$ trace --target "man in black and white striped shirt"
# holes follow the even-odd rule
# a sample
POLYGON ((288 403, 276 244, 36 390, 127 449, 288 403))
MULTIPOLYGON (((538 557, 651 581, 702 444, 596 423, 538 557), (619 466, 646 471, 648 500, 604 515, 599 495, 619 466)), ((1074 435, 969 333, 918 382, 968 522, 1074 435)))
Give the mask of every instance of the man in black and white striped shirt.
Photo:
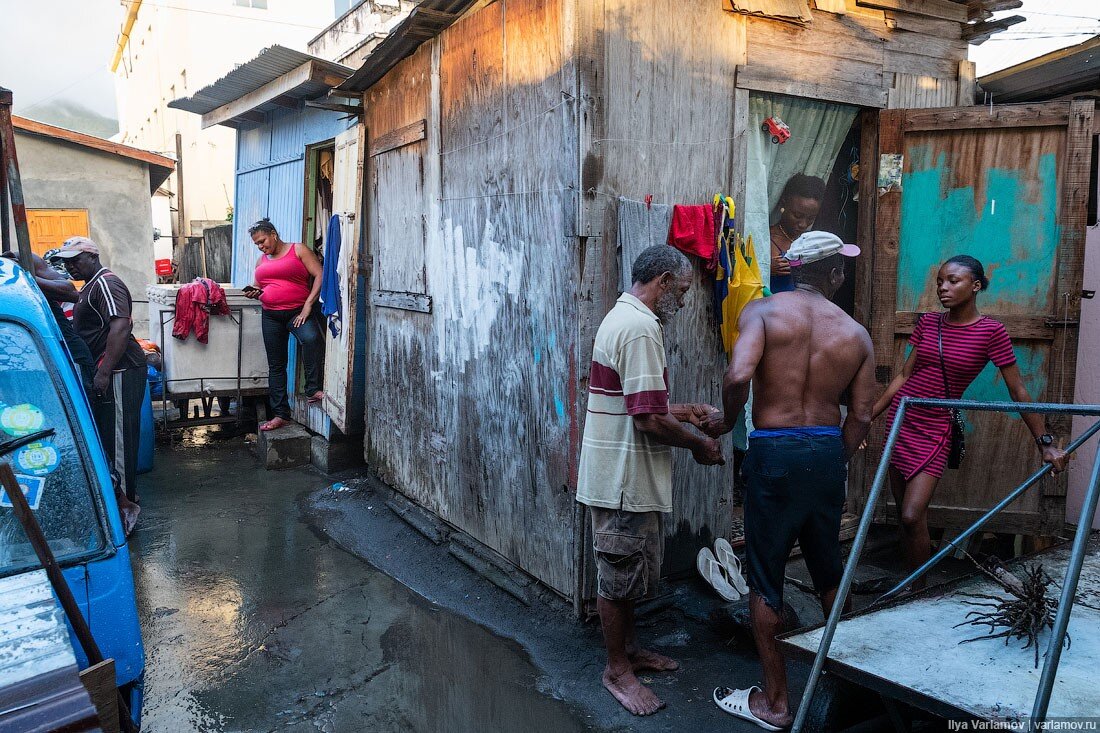
MULTIPOLYGON (((140 413, 147 373, 145 354, 132 335, 132 297, 127 287, 119 277, 101 264, 99 247, 87 237, 70 237, 52 257, 61 260, 73 278, 85 281, 73 312, 73 323, 78 333, 88 345, 96 365, 91 403, 102 443, 109 462, 120 478, 128 503, 135 500, 135 478, 140 426, 140 413)), ((136 518, 136 507, 121 506, 124 522, 129 527, 136 518)))

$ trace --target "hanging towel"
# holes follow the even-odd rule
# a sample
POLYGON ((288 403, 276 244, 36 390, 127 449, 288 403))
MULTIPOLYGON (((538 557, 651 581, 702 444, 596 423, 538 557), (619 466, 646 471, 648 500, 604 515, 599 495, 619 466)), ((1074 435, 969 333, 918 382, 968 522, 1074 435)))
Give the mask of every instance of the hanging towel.
POLYGON ((645 249, 654 245, 666 243, 667 236, 672 216, 672 205, 649 204, 620 197, 618 212, 618 238, 621 254, 621 271, 620 290, 625 292, 630 290, 632 283, 631 271, 634 260, 645 249))
POLYGON ((713 205, 675 205, 673 209, 671 224, 668 233, 667 243, 690 255, 694 255, 702 259, 707 270, 713 272, 717 265, 717 235, 713 205))
POLYGON ((177 291, 175 309, 175 315, 172 334, 174 338, 185 341, 193 329, 199 343, 207 344, 209 333, 209 315, 229 315, 229 310, 224 291, 218 283, 207 278, 197 278, 192 282, 184 285, 177 291))
POLYGON ((322 282, 320 291, 321 313, 325 318, 333 338, 338 336, 342 327, 339 265, 341 257, 341 225, 340 215, 335 214, 329 219, 325 246, 325 256, 323 265, 322 282))

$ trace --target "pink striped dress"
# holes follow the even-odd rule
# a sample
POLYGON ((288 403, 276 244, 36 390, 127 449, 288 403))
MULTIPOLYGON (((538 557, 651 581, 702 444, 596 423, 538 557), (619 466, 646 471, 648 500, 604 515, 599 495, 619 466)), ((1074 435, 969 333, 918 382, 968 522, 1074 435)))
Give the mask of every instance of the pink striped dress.
MULTIPOLYGON (((894 397, 888 415, 887 425, 891 425, 902 397, 943 399, 945 390, 938 345, 938 329, 942 327, 943 348, 951 399, 959 399, 990 360, 999 369, 1016 363, 1011 342, 1003 325, 994 319, 984 316, 974 323, 966 326, 952 325, 946 321, 944 313, 926 313, 921 316, 909 340, 917 356, 913 372, 894 397)), ((891 460, 891 465, 899 470, 907 481, 921 472, 937 477, 942 476, 949 450, 950 420, 947 410, 916 407, 908 407, 891 460)))

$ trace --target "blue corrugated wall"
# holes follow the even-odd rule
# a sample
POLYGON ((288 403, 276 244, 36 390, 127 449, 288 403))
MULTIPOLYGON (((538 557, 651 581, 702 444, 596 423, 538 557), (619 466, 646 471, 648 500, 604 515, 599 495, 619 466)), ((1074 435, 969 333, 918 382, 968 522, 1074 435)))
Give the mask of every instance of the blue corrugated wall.
POLYGON ((250 284, 258 254, 247 231, 249 226, 263 217, 268 217, 286 241, 300 240, 303 222, 305 151, 307 145, 328 141, 355 124, 336 112, 308 108, 301 110, 285 110, 270 114, 266 122, 242 128, 238 131, 234 219, 234 247, 231 279, 236 286, 250 284))

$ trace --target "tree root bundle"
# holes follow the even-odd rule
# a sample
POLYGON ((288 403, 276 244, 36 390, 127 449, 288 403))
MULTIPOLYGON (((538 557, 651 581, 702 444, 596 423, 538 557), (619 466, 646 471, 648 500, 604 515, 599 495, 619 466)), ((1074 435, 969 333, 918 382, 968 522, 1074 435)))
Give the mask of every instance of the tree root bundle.
MULTIPOLYGON (((997 563, 991 568, 978 566, 1009 594, 1010 598, 981 594, 959 594, 977 600, 962 603, 983 609, 968 612, 964 621, 954 626, 988 626, 990 633, 960 642, 960 644, 986 639, 1004 638, 1006 646, 1011 638, 1026 642, 1022 649, 1034 648, 1034 666, 1038 668, 1039 656, 1039 636, 1044 630, 1052 628, 1055 615, 1058 608, 1058 601, 1048 596, 1047 590, 1054 580, 1043 570, 1041 565, 1024 566, 1024 575, 1021 579, 997 563)), ((1070 642, 1068 633, 1065 642, 1068 649, 1070 642)))

